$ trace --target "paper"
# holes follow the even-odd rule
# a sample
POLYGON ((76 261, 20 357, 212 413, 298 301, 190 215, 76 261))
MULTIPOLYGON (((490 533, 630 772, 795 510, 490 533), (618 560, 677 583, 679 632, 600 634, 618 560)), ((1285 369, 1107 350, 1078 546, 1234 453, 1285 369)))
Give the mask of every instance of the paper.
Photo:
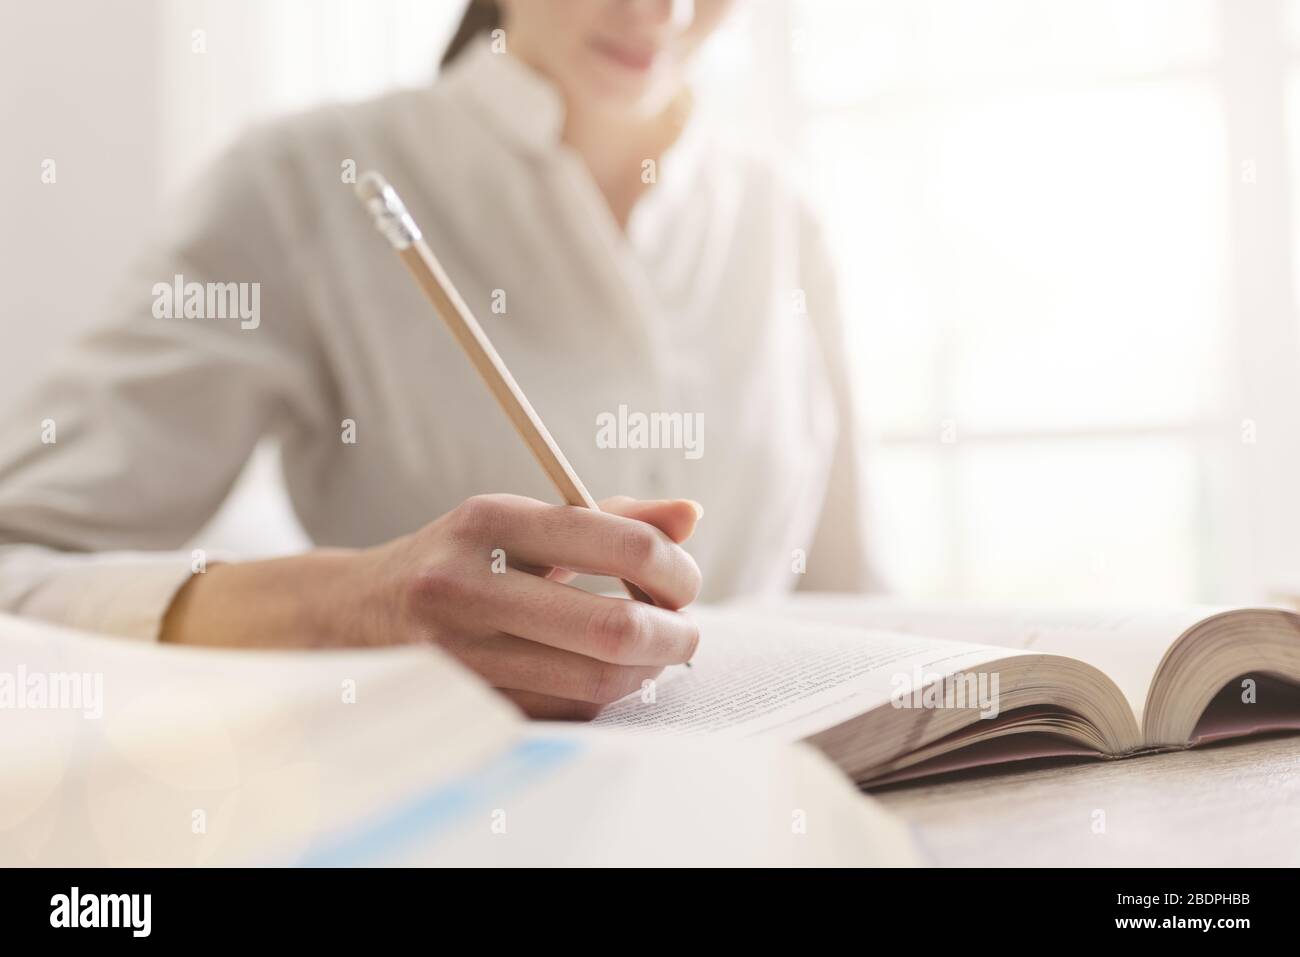
POLYGON ((746 737, 762 733, 781 740, 799 740, 881 706, 888 706, 902 676, 970 671, 1015 651, 886 631, 875 631, 714 609, 695 611, 701 630, 700 648, 690 668, 670 668, 659 680, 609 707, 594 723, 598 728, 746 737))

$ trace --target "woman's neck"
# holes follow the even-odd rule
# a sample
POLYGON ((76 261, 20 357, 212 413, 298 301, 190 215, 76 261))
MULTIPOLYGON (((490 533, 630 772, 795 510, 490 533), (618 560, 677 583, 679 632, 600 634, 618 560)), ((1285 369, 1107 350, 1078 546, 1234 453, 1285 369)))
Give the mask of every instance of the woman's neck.
POLYGON ((561 139, 583 160, 620 228, 625 230, 636 202, 657 182, 659 160, 680 136, 693 108, 693 95, 685 86, 661 109, 643 114, 602 108, 568 95, 560 83, 548 74, 540 57, 534 56, 526 44, 516 42, 511 52, 523 64, 553 84, 564 100, 565 115, 561 139))
POLYGON ((603 112, 567 109, 562 139, 582 158, 620 227, 626 228, 636 202, 657 182, 659 160, 680 136, 690 110, 689 91, 684 92, 658 114, 642 117, 625 117, 603 112))

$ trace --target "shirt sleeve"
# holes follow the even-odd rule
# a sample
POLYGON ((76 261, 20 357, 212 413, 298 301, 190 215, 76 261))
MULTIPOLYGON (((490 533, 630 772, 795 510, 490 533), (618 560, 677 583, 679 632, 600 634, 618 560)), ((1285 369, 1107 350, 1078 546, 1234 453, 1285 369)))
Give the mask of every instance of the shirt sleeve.
POLYGON ((220 506, 261 435, 319 405, 321 378, 295 275, 292 199, 281 184, 294 180, 262 132, 239 141, 164 220, 175 223, 137 262, 107 309, 106 323, 71 347, 41 384, 0 421, 0 610, 103 632, 152 640, 175 592, 191 573, 192 553, 179 550, 220 506), (232 305, 231 282, 243 308, 223 319, 219 298, 232 305))
POLYGON ((825 500, 809 552, 807 570, 798 583, 799 590, 851 592, 876 592, 887 590, 874 562, 864 481, 861 418, 852 383, 851 360, 846 344, 845 329, 834 265, 821 225, 808 215, 803 215, 800 227, 800 274, 809 319, 815 331, 836 410, 838 426, 825 500))

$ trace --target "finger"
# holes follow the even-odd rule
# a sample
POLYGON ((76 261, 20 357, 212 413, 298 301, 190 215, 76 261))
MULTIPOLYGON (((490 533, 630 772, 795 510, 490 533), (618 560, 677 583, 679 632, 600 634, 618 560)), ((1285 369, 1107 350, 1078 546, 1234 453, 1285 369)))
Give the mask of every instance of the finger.
POLYGON ((496 688, 529 692, 596 704, 609 704, 642 688, 642 683, 658 676, 663 670, 661 666, 623 666, 597 660, 510 635, 498 634, 469 638, 454 643, 450 648, 457 657, 496 688))
POLYGON ((588 721, 594 719, 604 707, 598 704, 569 700, 536 693, 505 689, 498 689, 500 693, 512 701, 529 717, 538 720, 571 721, 588 721))
POLYGON ((686 614, 621 598, 592 594, 579 588, 547 580, 509 568, 504 575, 497 575, 481 584, 483 600, 474 604, 482 608, 481 619, 495 630, 614 665, 669 665, 688 661, 694 655, 699 641, 698 624, 686 614), (495 588, 495 596, 487 593, 495 588))
POLYGON ((579 507, 547 505, 526 499, 518 499, 496 506, 509 511, 509 515, 495 520, 497 538, 513 566, 561 567, 575 572, 609 576, 632 581, 650 594, 656 604, 674 610, 692 602, 700 590, 700 572, 693 558, 655 526, 622 516, 579 507))
MULTIPOLYGON (((645 522, 658 528, 679 544, 690 538, 698 521, 703 515, 703 506, 694 500, 680 499, 658 500, 639 500, 624 496, 616 496, 599 502, 602 511, 645 522)), ((542 576, 550 580, 566 583, 577 577, 576 573, 568 569, 553 567, 542 576)), ((528 567, 531 573, 540 573, 528 567)))
POLYGON ((658 528, 679 545, 691 537, 699 520, 703 515, 703 505, 689 499, 639 500, 624 496, 616 496, 600 502, 601 511, 644 522, 658 528))

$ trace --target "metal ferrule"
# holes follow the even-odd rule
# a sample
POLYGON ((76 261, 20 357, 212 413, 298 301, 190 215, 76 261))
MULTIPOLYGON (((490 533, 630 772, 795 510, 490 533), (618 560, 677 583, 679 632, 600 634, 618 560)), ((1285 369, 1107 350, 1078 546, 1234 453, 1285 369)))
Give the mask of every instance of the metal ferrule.
POLYGON ((413 243, 421 239, 421 232, 393 187, 380 175, 372 171, 365 173, 356 186, 356 193, 363 200, 373 216, 376 226, 394 248, 400 251, 408 249, 413 243))

